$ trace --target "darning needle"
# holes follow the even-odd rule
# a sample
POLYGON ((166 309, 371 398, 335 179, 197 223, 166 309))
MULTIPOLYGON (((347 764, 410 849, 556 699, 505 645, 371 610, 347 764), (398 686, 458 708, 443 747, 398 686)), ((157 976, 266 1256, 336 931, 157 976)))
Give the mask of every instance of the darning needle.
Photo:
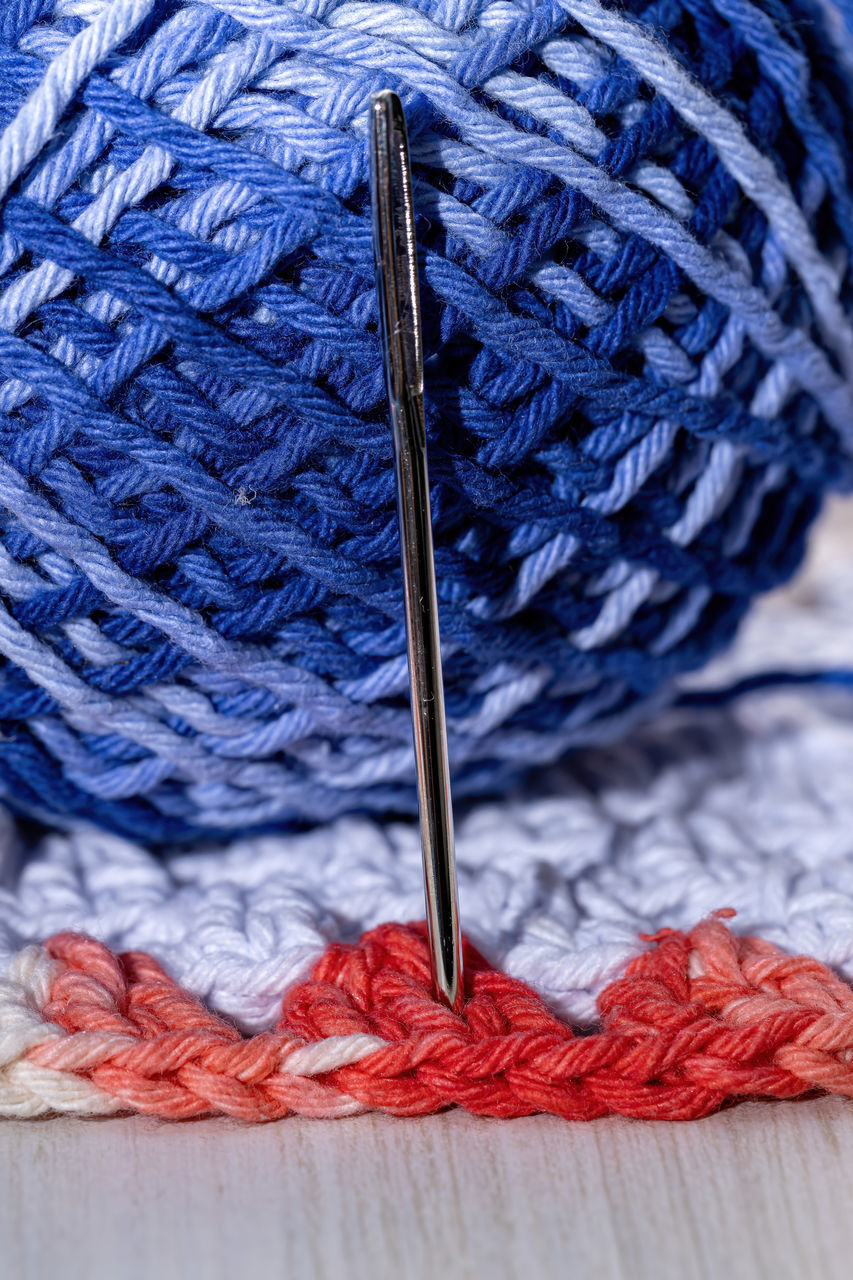
POLYGON ((454 843, 430 505, 423 397, 423 356, 413 208, 406 125, 402 102, 391 90, 373 95, 370 110, 370 142, 373 239, 383 355, 393 434, 403 576, 411 702, 428 928, 435 996, 456 1012, 464 1002, 461 942, 458 912, 454 843))

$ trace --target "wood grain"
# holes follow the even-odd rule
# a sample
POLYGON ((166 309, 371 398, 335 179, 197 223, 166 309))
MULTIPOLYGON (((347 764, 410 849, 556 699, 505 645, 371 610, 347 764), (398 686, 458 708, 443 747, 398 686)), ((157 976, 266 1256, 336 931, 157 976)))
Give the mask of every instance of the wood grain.
POLYGON ((250 1130, 221 1120, 174 1126, 143 1120, 7 1122, 0 1126, 0 1275, 3 1280, 183 1280, 265 1276, 340 1280, 448 1278, 615 1280, 848 1280, 853 1262, 853 1106, 836 1098, 795 1103, 745 1105, 704 1121, 679 1125, 608 1120, 574 1125, 543 1117, 511 1122, 478 1121, 457 1112, 414 1122, 372 1115, 335 1123, 295 1120, 250 1130))

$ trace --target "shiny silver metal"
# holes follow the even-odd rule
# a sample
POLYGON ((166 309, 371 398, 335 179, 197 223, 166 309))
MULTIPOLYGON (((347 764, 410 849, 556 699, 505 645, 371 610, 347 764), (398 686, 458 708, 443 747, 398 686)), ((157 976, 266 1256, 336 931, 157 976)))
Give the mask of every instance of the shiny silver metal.
POLYGON ((370 141, 373 238, 384 364, 394 444, 404 589, 412 716, 429 936, 434 987, 437 997, 457 1012, 464 1002, 462 956, 458 911, 454 843, 432 533, 423 398, 423 356, 413 208, 405 115, 398 95, 385 90, 371 97, 370 141))

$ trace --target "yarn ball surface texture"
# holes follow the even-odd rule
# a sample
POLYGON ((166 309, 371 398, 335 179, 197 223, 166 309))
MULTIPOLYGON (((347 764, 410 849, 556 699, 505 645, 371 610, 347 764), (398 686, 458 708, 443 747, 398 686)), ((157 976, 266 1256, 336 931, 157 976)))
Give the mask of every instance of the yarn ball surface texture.
POLYGON ((216 1, 206 4, 125 0, 11 0, 0 8, 0 787, 9 803, 55 821, 88 820, 154 845, 347 813, 411 811, 414 787, 392 456, 380 356, 370 230, 366 128, 370 94, 388 86, 401 94, 409 120, 425 323, 432 496, 452 765, 458 795, 500 789, 522 769, 618 732, 729 641, 754 596, 791 576, 823 494, 853 481, 852 193, 853 13, 847 0, 663 0, 606 6, 594 0, 216 1))

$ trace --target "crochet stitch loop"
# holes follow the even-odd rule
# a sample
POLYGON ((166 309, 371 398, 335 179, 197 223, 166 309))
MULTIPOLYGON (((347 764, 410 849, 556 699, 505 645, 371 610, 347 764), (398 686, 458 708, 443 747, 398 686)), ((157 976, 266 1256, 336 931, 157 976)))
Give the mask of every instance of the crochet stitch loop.
POLYGON ((850 5, 829 0, 560 0, 345 2, 338 0, 21 0, 0 10, 0 793, 21 810, 64 822, 90 821, 152 846, 362 812, 411 812, 414 796, 391 450, 376 329, 364 128, 369 94, 388 85, 402 94, 411 129, 425 316, 434 519, 452 763, 458 795, 500 791, 519 770, 620 731, 729 640, 753 597, 791 575, 824 492, 853 481, 853 390, 850 5))
POLYGON ((286 994, 280 1025, 248 1040, 173 982, 150 956, 138 953, 115 957, 105 946, 79 935, 63 934, 22 954, 0 989, 5 1055, 0 1073, 0 1114, 33 1115, 56 1109, 95 1113, 125 1109, 173 1119, 220 1113, 251 1122, 289 1115, 340 1116, 367 1109, 418 1116, 456 1105, 481 1116, 512 1117, 542 1112, 583 1121, 611 1113, 642 1118, 694 1119, 742 1097, 793 1098, 818 1089, 853 1095, 850 1057, 853 992, 824 966, 805 957, 792 957, 760 939, 734 937, 722 922, 724 910, 686 934, 665 929, 599 998, 600 1029, 582 1036, 554 1017, 529 986, 489 968, 467 944, 467 1004, 457 1016, 432 999, 425 926, 384 925, 370 931, 355 945, 332 944, 309 979, 286 994))

